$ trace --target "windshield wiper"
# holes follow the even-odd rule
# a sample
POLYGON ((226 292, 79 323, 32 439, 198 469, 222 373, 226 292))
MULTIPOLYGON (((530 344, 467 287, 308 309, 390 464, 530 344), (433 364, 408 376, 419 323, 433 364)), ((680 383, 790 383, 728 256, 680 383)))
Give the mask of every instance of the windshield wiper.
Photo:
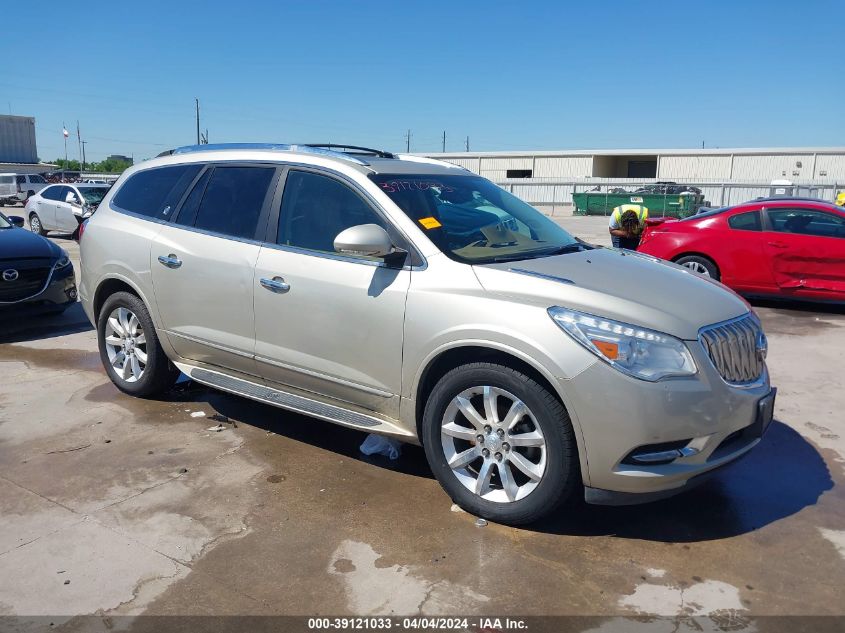
POLYGON ((589 249, 589 246, 586 245, 579 242, 568 244, 549 251, 544 252, 543 255, 546 256, 558 255, 576 252, 580 252, 589 249))

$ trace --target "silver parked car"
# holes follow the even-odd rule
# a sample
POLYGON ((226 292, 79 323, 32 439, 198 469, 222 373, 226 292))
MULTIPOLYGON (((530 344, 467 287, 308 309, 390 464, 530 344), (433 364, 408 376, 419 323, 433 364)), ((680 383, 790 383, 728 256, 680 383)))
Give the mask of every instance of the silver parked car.
POLYGON ((180 149, 128 169, 83 228, 80 296, 87 315, 97 329, 102 363, 113 382, 124 391, 144 398, 171 388, 180 370, 199 383, 325 420, 423 445, 433 473, 454 501, 474 514, 512 525, 537 520, 580 491, 592 503, 625 504, 669 496, 755 447, 772 419, 774 396, 765 364, 766 342, 759 320, 744 300, 719 284, 677 266, 634 253, 586 245, 527 204, 484 179, 449 163, 361 148, 276 145, 207 145, 180 149))

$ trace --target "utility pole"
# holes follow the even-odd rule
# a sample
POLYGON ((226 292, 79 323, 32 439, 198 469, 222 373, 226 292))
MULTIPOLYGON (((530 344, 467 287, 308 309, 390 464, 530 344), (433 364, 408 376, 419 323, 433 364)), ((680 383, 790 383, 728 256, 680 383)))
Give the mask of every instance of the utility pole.
POLYGON ((64 142, 65 158, 65 162, 63 166, 62 178, 62 182, 66 182, 66 172, 68 168, 68 163, 67 144, 68 132, 65 124, 63 121, 63 132, 64 142))
POLYGON ((442 152, 445 153, 446 151, 446 132, 444 129, 442 139, 442 152))
POLYGON ((409 128, 406 135, 406 152, 410 153, 410 145, 411 131, 409 128))
POLYGON ((79 156, 79 160, 82 161, 82 142, 79 122, 77 119, 77 136, 78 142, 79 156))
POLYGON ((86 160, 85 146, 88 142, 83 140, 82 142, 81 140, 82 146, 82 169, 85 170, 86 160))
POLYGON ((465 151, 468 152, 469 152, 469 136, 467 136, 465 142, 465 151))
POLYGON ((198 98, 195 99, 196 105, 196 143, 198 146, 201 142, 200 128, 200 124, 199 103, 198 98))

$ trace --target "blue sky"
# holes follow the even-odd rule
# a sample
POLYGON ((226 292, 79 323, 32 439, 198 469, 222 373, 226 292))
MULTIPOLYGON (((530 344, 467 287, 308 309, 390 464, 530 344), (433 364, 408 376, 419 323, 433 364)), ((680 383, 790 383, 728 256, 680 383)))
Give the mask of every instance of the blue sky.
POLYGON ((0 111, 35 116, 40 157, 47 160, 63 155, 62 122, 73 132, 68 147, 69 157, 76 158, 75 125, 79 119, 90 161, 118 152, 145 159, 167 148, 195 142, 194 97, 200 97, 203 129, 208 128, 211 142, 248 141, 297 142, 344 142, 402 150, 410 127, 412 151, 439 151, 444 128, 449 151, 462 150, 467 135, 472 150, 669 147, 733 147, 845 145, 845 12, 841 1, 580 2, 340 2, 217 2, 145 1, 86 3, 84 10, 44 2, 42 18, 33 22, 25 2, 6 9, 5 18, 30 27, 6 30, 0 41, 0 59, 11 62, 0 76, 0 111))

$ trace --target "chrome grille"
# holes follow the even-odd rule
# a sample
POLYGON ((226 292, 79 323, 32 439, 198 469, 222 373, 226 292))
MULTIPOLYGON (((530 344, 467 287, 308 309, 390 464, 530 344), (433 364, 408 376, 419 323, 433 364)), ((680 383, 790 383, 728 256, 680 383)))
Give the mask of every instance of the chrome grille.
POLYGON ((749 314, 743 317, 704 328, 699 332, 699 339, 715 367, 725 381, 732 384, 745 384, 753 382, 760 378, 764 368, 764 353, 760 348, 765 346, 765 336, 757 319, 749 314))

